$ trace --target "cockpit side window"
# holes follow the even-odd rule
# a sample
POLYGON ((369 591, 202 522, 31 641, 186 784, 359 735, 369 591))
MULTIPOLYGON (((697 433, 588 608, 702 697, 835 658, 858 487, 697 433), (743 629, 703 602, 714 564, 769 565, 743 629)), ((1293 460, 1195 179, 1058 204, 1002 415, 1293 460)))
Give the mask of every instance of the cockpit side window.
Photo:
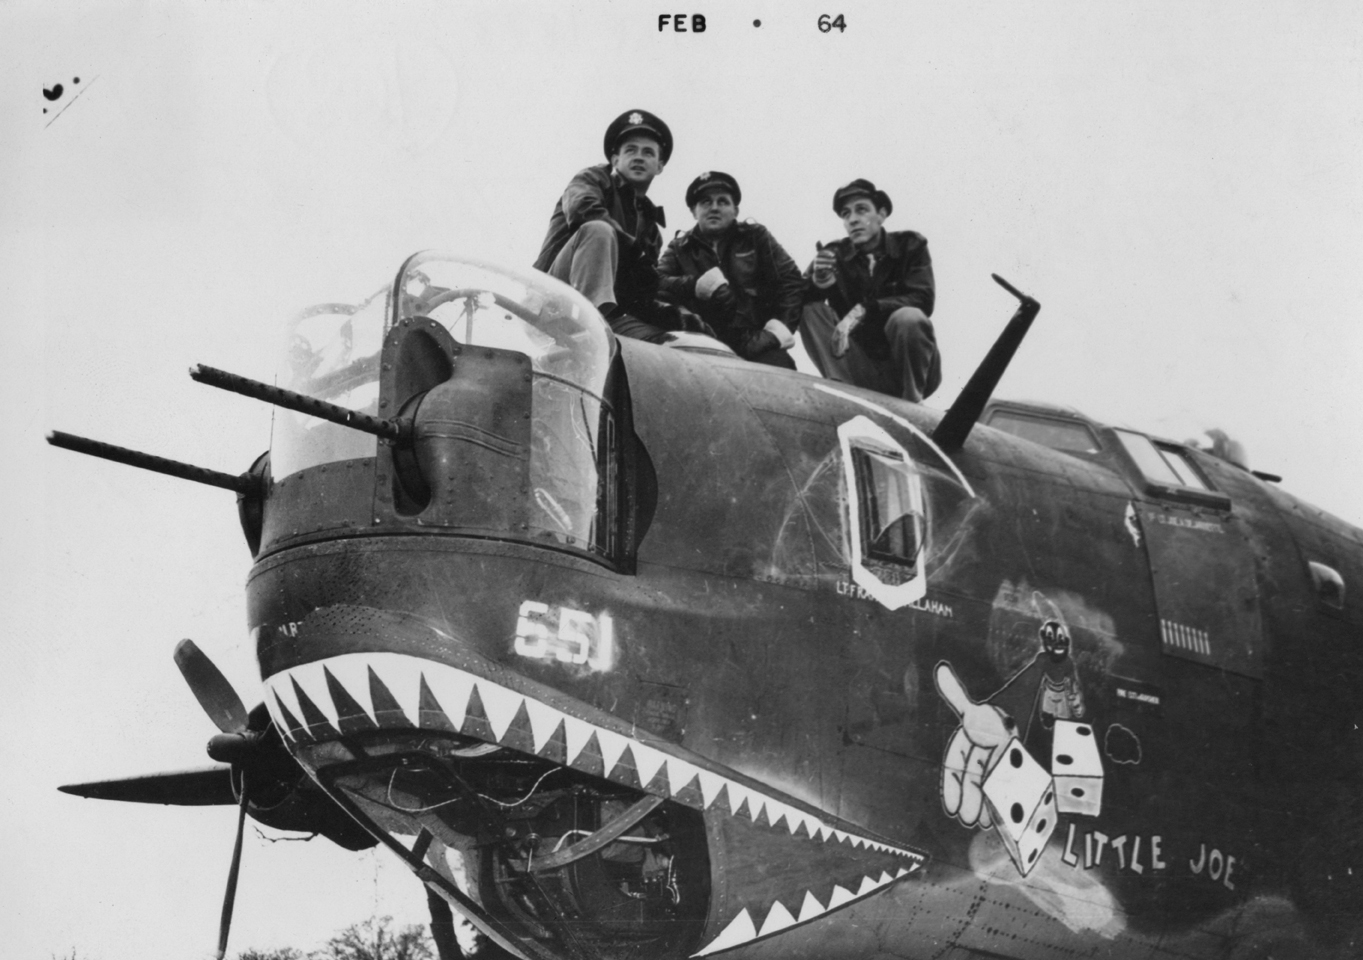
POLYGON ((1187 454, 1176 448, 1168 445, 1156 443, 1155 448, 1173 472, 1182 486, 1205 491, 1211 489, 1205 480, 1200 475, 1187 454))
POLYGON ((1163 448, 1145 436, 1118 429, 1117 434, 1123 445, 1146 478, 1153 483, 1207 490, 1208 486, 1200 477, 1184 455, 1174 448, 1163 448))
POLYGON ((1212 487, 1186 450, 1174 444, 1155 440, 1127 430, 1117 428, 1114 432, 1146 481, 1148 491, 1157 495, 1193 501, 1224 509, 1230 506, 1229 498, 1212 487))
POLYGON ((889 433, 865 416, 858 416, 838 426, 848 501, 852 581, 891 610, 921 600, 927 591, 923 557, 929 532, 922 478, 909 453, 889 433))
POLYGON ((1089 455, 1100 454, 1102 449, 1092 431, 1082 423, 1061 420, 1057 418, 1035 416, 1009 410, 995 410, 990 415, 986 425, 1062 452, 1089 455))

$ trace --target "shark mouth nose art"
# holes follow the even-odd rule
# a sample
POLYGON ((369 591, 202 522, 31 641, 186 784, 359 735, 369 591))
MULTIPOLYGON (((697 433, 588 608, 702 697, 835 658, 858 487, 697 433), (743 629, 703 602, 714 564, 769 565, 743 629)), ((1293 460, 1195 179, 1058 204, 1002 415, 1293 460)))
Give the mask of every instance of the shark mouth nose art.
POLYGON ((808 923, 882 890, 923 867, 925 854, 885 842, 736 771, 725 768, 469 653, 460 654, 461 667, 391 651, 342 654, 281 670, 265 680, 267 706, 290 749, 326 790, 430 883, 432 867, 467 896, 454 905, 468 912, 470 900, 486 910, 483 920, 534 958, 536 940, 552 950, 554 919, 575 928, 564 937, 582 942, 584 903, 603 903, 605 895, 586 896, 577 878, 571 905, 541 880, 560 864, 602 859, 611 881, 628 899, 599 910, 600 956, 627 956, 640 950, 611 948, 612 910, 647 911, 655 900, 660 927, 671 931, 648 944, 652 957, 707 956, 808 923), (595 813, 574 821, 566 788, 577 811, 583 797, 598 797, 595 813), (489 820, 454 812, 486 801, 494 812, 489 820), (434 767, 444 764, 446 786, 433 786, 434 767), (534 878, 518 901, 513 894, 520 878, 534 878), (488 852, 494 827, 502 853, 488 852), (425 787, 403 792, 421 773, 425 787), (523 769, 513 788, 505 778, 523 769), (799 869, 767 870, 773 862, 799 869))

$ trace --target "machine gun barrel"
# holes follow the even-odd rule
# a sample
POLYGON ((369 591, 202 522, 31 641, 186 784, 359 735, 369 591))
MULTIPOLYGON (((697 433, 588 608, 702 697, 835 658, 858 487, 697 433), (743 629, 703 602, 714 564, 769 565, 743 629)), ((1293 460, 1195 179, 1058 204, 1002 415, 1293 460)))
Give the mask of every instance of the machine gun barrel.
POLYGON ((990 274, 996 282, 1019 300, 1019 307, 951 407, 933 432, 932 438, 945 452, 952 452, 961 448, 992 394, 1040 309, 1039 302, 1018 290, 997 274, 990 274))
POLYGON ((190 369, 190 375, 195 381, 250 397, 390 440, 400 440, 404 434, 403 426, 399 421, 383 419, 298 393, 200 364, 190 369))
POLYGON ((255 491, 259 481, 247 475, 235 475, 200 467, 97 441, 53 430, 47 437, 47 441, 54 446, 171 476, 234 491, 241 495, 248 495, 255 491))

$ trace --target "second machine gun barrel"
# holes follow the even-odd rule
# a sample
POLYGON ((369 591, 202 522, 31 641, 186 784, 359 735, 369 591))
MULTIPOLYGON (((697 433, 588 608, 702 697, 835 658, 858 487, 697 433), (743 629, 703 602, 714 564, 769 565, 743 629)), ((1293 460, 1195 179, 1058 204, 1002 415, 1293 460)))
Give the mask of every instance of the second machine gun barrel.
POLYGON ((190 369, 190 375, 195 381, 247 396, 393 441, 404 439, 404 425, 396 420, 383 419, 282 388, 200 364, 190 369))

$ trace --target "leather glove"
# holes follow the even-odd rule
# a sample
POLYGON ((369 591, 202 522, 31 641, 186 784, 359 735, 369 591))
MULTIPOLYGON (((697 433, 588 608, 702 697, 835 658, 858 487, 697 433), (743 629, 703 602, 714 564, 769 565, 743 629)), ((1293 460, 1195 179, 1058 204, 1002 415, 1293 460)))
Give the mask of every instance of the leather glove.
POLYGON ((837 325, 834 330, 832 340, 832 352, 834 357, 841 358, 848 352, 851 333, 862 323, 866 310, 861 304, 856 304, 837 325))

